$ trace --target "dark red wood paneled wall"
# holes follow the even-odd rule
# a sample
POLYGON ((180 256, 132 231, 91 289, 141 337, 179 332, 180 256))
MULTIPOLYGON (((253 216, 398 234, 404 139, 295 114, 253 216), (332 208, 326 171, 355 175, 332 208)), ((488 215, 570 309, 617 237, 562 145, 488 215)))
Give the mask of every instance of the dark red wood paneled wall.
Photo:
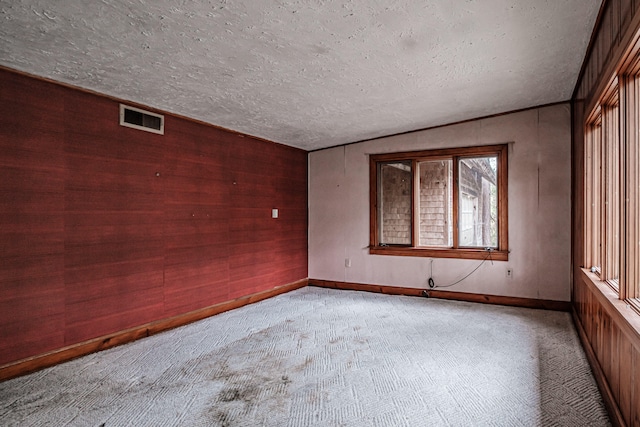
POLYGON ((64 216, 65 195, 64 116, 63 88, 3 72, 0 76, 0 317, 0 364, 63 346, 65 342, 64 216))
POLYGON ((307 278, 307 155, 304 151, 234 133, 165 114, 165 136, 118 126, 119 102, 5 70, 0 71, 0 365, 156 320, 162 319, 307 278), (279 209, 279 219, 270 218, 273 207, 279 209))

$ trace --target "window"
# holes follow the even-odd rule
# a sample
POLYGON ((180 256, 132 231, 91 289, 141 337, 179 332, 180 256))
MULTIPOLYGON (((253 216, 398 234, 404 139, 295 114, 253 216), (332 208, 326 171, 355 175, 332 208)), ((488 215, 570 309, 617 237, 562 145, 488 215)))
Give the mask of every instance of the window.
POLYGON ((617 291, 619 286, 620 244, 620 210, 621 206, 620 191, 620 141, 619 134, 620 130, 619 117, 618 87, 616 81, 612 94, 603 107, 603 137, 601 138, 603 163, 602 174, 604 210, 603 215, 604 236, 610 239, 610 246, 608 251, 601 255, 602 263, 602 273, 617 291))
POLYGON ((420 231, 419 246, 449 247, 452 245, 452 195, 450 191, 452 179, 453 168, 451 159, 444 159, 418 162, 420 177, 420 194, 419 203, 420 231))
POLYGON ((601 227, 600 215, 602 210, 601 195, 601 140, 602 128, 600 111, 598 111, 595 117, 587 127, 586 151, 585 155, 586 163, 585 185, 586 193, 586 210, 588 218, 585 222, 585 233, 589 238, 589 242, 585 246, 585 251, 586 263, 593 272, 600 274, 601 268, 600 254, 601 227))
POLYGON ((585 147, 586 169, 585 195, 588 200, 587 210, 588 214, 586 235, 590 237, 585 256, 587 266, 617 291, 619 286, 620 248, 620 217, 621 213, 620 184, 621 160, 619 106, 619 92, 617 79, 615 79, 603 100, 594 111, 586 129, 587 138, 585 147))
POLYGON ((640 95, 640 46, 636 46, 634 50, 635 54, 630 56, 630 64, 621 78, 620 108, 621 114, 619 124, 621 128, 620 136, 622 140, 621 149, 621 188, 622 199, 626 202, 620 205, 621 217, 619 235, 623 238, 620 247, 620 298, 626 300, 640 312, 640 249, 638 245, 640 238, 640 95))
POLYGON ((376 155, 370 156, 370 201, 370 250, 371 254, 484 259, 489 255, 495 260, 508 260, 507 193, 507 145, 447 149, 376 155))
POLYGON ((640 311, 640 250, 637 244, 640 239, 640 62, 639 48, 625 62, 620 72, 615 75, 598 100, 585 124, 584 165, 584 266, 619 293, 619 298, 627 301, 640 311))
POLYGON ((412 185, 411 162, 385 162, 378 165, 380 180, 379 194, 380 232, 381 241, 388 244, 410 245, 412 230, 411 214, 412 208, 412 185))

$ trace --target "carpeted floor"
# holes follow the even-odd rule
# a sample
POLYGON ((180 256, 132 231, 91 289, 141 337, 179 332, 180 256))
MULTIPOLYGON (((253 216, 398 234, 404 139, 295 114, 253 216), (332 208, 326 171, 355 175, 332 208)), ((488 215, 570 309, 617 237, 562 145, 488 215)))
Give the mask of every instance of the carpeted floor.
POLYGON ((604 406, 569 315, 565 313, 308 287, 189 325, 0 384, 0 426, 436 426, 609 426, 604 406))

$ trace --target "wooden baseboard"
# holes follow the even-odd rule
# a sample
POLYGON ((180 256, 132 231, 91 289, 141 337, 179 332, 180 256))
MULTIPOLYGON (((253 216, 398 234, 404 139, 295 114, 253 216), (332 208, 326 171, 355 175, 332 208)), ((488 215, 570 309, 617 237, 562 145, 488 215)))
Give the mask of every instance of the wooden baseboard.
POLYGON ((373 292, 394 295, 401 295, 437 298, 482 303, 564 311, 571 311, 571 304, 567 302, 508 297, 412 288, 330 281, 313 279, 304 279, 299 281, 194 311, 169 318, 156 321, 83 342, 0 366, 0 381, 17 377, 89 354, 110 348, 181 326, 227 311, 250 304, 309 285, 327 288, 373 292))
POLYGON ((210 317, 217 314, 247 305, 284 293, 307 286, 308 280, 304 279, 292 283, 211 306, 169 318, 156 321, 59 349, 43 354, 31 357, 0 366, 0 381, 6 380, 20 376, 64 362, 92 353, 134 341, 154 334, 181 326, 210 317))
POLYGON ((571 303, 562 301, 545 300, 480 294, 412 288, 342 282, 313 279, 309 279, 309 285, 314 286, 337 289, 364 291, 395 295, 419 296, 423 297, 445 299, 490 304, 511 306, 569 312, 571 311, 571 303))
POLYGON ((601 394, 612 424, 617 427, 626 427, 626 424, 604 373, 591 346, 584 329, 574 308, 572 314, 573 319, 578 335, 597 384, 601 394))

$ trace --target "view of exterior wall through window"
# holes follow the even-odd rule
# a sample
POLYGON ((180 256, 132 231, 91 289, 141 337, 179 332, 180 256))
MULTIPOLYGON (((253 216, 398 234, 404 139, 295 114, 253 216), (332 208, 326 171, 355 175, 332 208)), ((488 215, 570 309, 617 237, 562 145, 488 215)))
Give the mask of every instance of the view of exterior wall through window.
POLYGON ((420 197, 419 201, 420 229, 419 246, 427 246, 451 247, 452 243, 453 224, 452 213, 453 198, 452 173, 452 159, 418 162, 420 177, 420 197))
POLYGON ((402 244, 407 245, 411 243, 411 205, 412 183, 411 162, 393 162, 391 163, 380 163, 379 168, 379 198, 380 202, 378 207, 380 220, 380 238, 382 244, 402 244))
POLYGON ((460 246, 480 247, 497 247, 497 239, 498 235, 497 224, 497 157, 492 157, 473 158, 461 159, 458 170, 460 186, 459 197, 460 215, 459 219, 460 227, 460 246))

